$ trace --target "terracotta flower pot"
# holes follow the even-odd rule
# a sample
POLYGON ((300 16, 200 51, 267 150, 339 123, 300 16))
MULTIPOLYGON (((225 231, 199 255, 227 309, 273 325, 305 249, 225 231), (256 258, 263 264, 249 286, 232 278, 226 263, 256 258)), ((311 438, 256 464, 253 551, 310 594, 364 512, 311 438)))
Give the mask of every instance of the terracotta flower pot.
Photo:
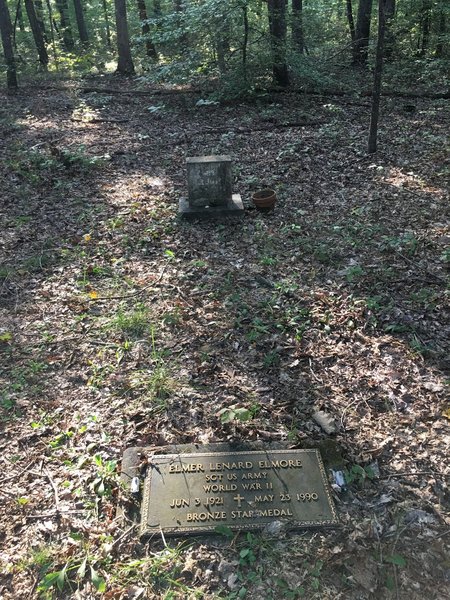
POLYGON ((262 190, 255 192, 252 197, 253 202, 257 209, 266 209, 268 210, 273 208, 277 200, 277 197, 275 191, 271 189, 262 189, 262 190))

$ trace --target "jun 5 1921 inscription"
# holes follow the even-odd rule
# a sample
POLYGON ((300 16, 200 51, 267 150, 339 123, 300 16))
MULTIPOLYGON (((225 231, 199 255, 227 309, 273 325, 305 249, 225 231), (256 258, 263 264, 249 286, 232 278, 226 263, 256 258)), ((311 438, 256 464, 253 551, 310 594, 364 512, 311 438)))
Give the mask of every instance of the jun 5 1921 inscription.
POLYGON ((148 536, 161 531, 168 534, 179 534, 213 532, 218 525, 224 525, 234 530, 248 530, 261 528, 275 520, 286 522, 291 528, 337 525, 337 516, 330 494, 321 458, 318 450, 272 450, 268 451, 228 452, 158 455, 151 458, 147 477, 145 481, 142 506, 141 535, 148 536))

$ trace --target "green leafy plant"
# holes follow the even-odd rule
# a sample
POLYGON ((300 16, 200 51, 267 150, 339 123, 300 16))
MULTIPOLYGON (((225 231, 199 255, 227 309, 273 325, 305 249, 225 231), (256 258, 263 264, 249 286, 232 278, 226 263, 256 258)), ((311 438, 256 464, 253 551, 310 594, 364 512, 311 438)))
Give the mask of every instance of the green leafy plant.
POLYGON ((112 326, 120 331, 124 334, 131 337, 138 337, 150 332, 150 317, 148 308, 144 304, 140 303, 132 310, 126 312, 119 310, 112 324, 112 326))
POLYGON ((97 474, 89 486, 92 491, 99 497, 110 496, 114 487, 117 487, 117 460, 104 460, 100 454, 96 454, 93 458, 94 463, 97 468, 97 474))
POLYGON ((363 268, 359 265, 355 265, 348 268, 347 269, 345 273, 346 278, 349 283, 352 283, 360 279, 364 274, 365 273, 363 268))
POLYGON ((217 414, 220 418, 222 424, 226 424, 231 423, 235 421, 245 422, 251 420, 252 416, 251 412, 248 408, 240 407, 237 405, 231 405, 230 407, 222 408, 217 414))
POLYGON ((372 480, 376 477, 375 473, 373 469, 370 465, 363 467, 359 465, 354 465, 349 469, 343 469, 345 479, 347 484, 350 485, 355 482, 361 486, 367 479, 372 480))
POLYGON ((280 362, 280 356, 277 350, 275 349, 266 354, 263 359, 263 366, 268 369, 272 367, 277 366, 280 362))
POLYGON ((91 581, 96 590, 101 593, 106 592, 106 582, 104 578, 99 575, 95 567, 96 560, 86 556, 82 560, 75 558, 67 561, 61 569, 54 571, 47 572, 41 579, 38 585, 37 589, 41 596, 46 599, 52 597, 51 591, 57 589, 60 593, 66 588, 72 588, 73 584, 79 583, 87 578, 91 581))

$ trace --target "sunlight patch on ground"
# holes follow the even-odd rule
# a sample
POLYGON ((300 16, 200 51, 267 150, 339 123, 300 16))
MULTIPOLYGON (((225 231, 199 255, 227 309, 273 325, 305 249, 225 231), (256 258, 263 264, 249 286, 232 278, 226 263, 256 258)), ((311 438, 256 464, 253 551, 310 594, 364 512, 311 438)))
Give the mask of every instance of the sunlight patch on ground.
POLYGON ((431 186, 422 178, 418 175, 411 171, 405 172, 395 167, 393 167, 388 170, 388 175, 384 178, 385 182, 400 189, 404 188, 409 189, 415 189, 429 193, 439 195, 444 193, 444 189, 431 186))

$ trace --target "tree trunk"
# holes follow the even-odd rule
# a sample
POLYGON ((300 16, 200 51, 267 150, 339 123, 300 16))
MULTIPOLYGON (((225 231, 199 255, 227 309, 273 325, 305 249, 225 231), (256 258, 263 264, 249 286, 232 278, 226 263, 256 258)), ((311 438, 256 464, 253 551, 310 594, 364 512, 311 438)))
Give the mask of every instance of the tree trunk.
POLYGON ((44 12, 42 0, 34 0, 36 17, 43 36, 44 41, 47 45, 48 42, 45 25, 44 16, 44 12))
POLYGON ((89 45, 89 38, 85 20, 84 13, 83 5, 81 0, 73 0, 74 5, 75 13, 80 40, 83 45, 89 45))
POLYGON ((9 90, 13 90, 17 89, 17 81, 15 61, 12 42, 12 25, 9 11, 6 0, 0 0, 0 31, 5 59, 7 67, 7 86, 9 90))
POLYGON ((32 0, 24 0, 27 14, 35 43, 39 58, 39 61, 44 69, 46 69, 49 61, 45 43, 43 36, 42 31, 37 18, 34 4, 32 0))
POLYGON ((385 10, 386 0, 378 0, 378 36, 376 52, 376 57, 373 88, 371 117, 368 146, 368 153, 375 153, 377 150, 377 137, 379 112, 381 89, 381 83, 383 60, 383 53, 386 28, 386 15, 385 10))
POLYGON ((355 40, 355 26, 354 22, 353 13, 352 0, 346 0, 346 10, 350 33, 352 42, 356 41, 355 40))
POLYGON ((18 0, 17 7, 16 15, 16 19, 19 25, 19 30, 24 33, 25 29, 24 20, 21 0, 18 0))
POLYGON ((22 33, 25 30, 21 0, 17 1, 14 23, 12 27, 12 38, 13 48, 17 51, 16 35, 17 27, 17 23, 19 23, 19 28, 22 33))
POLYGON ((305 49, 304 46, 304 40, 303 17, 303 0, 292 0, 292 23, 291 27, 292 33, 292 39, 293 47, 298 53, 303 54, 305 49))
POLYGON ((244 33, 242 51, 242 59, 243 73, 245 78, 247 78, 247 52, 248 46, 249 30, 248 11, 248 7, 246 4, 243 8, 243 17, 244 33))
POLYGON ((137 0, 137 4, 138 8, 139 16, 141 23, 141 28, 143 37, 145 37, 146 51, 147 56, 155 60, 159 58, 154 44, 150 36, 150 27, 148 23, 148 17, 146 5, 144 0, 137 0))
POLYGON ((153 8, 154 14, 156 18, 160 18, 162 15, 161 3, 160 0, 154 0, 153 4, 153 8))
POLYGON ((286 59, 286 0, 268 0, 268 6, 269 28, 271 40, 272 60, 273 78, 275 84, 284 87, 289 86, 289 77, 286 59))
POLYGON ((446 25, 446 16, 445 9, 444 0, 441 0, 439 13, 438 20, 437 43, 436 44, 435 54, 436 58, 442 58, 445 53, 446 25))
POLYGON ((419 57, 425 57, 428 49, 429 43, 430 34, 431 12, 431 0, 422 0, 421 17, 421 43, 419 53, 419 57))
POLYGON ((355 39, 353 47, 353 65, 366 65, 368 58, 368 50, 370 31, 372 4, 372 0, 359 0, 355 35, 355 39))
POLYGON ((74 41, 70 22, 68 5, 67 0, 56 0, 56 6, 60 15, 60 28, 62 33, 63 41, 64 46, 67 51, 73 50, 74 46, 74 41))
POLYGON ((107 44, 110 49, 112 45, 111 42, 111 34, 108 15, 106 0, 102 0, 103 11, 105 22, 106 34, 107 44))
POLYGON ((46 0, 47 10, 48 10, 48 14, 50 25, 50 30, 51 38, 53 53, 56 69, 58 69, 58 60, 55 41, 55 32, 53 14, 52 8, 50 2, 50 0, 46 0))
POLYGON ((129 76, 135 74, 134 66, 131 54, 130 44, 127 20, 126 4, 126 0, 115 0, 115 13, 117 37, 118 61, 117 72, 123 75, 129 76))

